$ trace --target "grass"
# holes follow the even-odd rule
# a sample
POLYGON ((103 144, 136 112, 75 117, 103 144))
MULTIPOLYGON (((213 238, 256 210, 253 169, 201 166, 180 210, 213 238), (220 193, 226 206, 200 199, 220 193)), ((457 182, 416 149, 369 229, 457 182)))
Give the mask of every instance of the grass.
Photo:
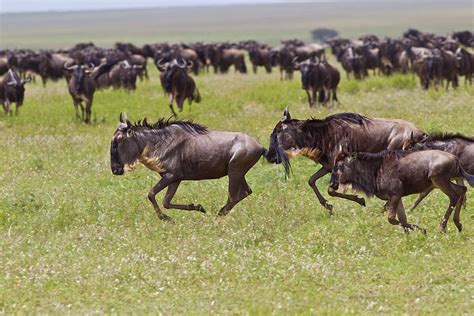
MULTIPOLYGON (((183 183, 174 199, 180 202, 201 203, 209 214, 169 210, 176 223, 170 224, 159 221, 146 197, 148 191, 158 180, 158 176, 142 167, 122 177, 113 176, 110 171, 109 144, 121 111, 126 111, 131 119, 169 117, 167 98, 163 97, 156 70, 152 68, 150 82, 140 82, 135 93, 109 90, 97 93, 93 107, 94 124, 84 125, 74 118, 73 107, 64 82, 50 83, 45 90, 40 83, 27 85, 26 101, 18 117, 0 117, 0 313, 77 313, 252 314, 382 314, 470 314, 474 309, 473 239, 474 235, 473 193, 470 189, 467 208, 461 214, 464 230, 460 235, 450 220, 447 234, 438 233, 438 224, 448 204, 447 197, 436 191, 414 212, 408 214, 409 220, 427 228, 427 236, 415 232, 405 235, 399 227, 391 226, 381 212, 383 201, 370 199, 366 208, 333 198, 334 215, 330 217, 318 203, 306 180, 318 167, 303 158, 293 160, 294 176, 285 182, 282 167, 261 161, 248 173, 248 181, 255 193, 236 206, 226 219, 216 220, 215 215, 226 199, 227 179, 183 183)), ((474 135, 472 119, 474 88, 462 85, 457 91, 422 91, 411 75, 398 75, 388 78, 372 77, 362 82, 348 81, 343 77, 339 94, 341 104, 331 108, 308 108, 298 75, 292 82, 280 82, 278 73, 267 75, 261 71, 257 74, 201 75, 195 79, 203 97, 203 103, 186 106, 181 118, 194 120, 211 128, 247 132, 267 147, 269 135, 287 104, 294 118, 323 117, 336 112, 353 111, 373 117, 403 118, 428 131, 455 131, 474 135)), ((318 185, 324 191, 329 180, 325 177, 318 185)), ((407 206, 414 202, 414 197, 404 199, 407 206)))

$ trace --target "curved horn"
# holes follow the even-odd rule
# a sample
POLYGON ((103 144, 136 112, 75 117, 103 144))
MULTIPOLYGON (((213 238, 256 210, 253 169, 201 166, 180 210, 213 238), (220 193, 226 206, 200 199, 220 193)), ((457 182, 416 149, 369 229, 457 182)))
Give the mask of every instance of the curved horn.
POLYGON ((124 123, 123 118, 122 112, 121 111, 119 118, 120 123, 124 123))
POLYGON ((186 63, 190 63, 187 65, 187 68, 192 68, 194 64, 193 61, 189 60, 186 60, 186 63))
POLYGON ((129 128, 131 125, 131 123, 128 118, 126 113, 125 111, 123 117, 125 121, 125 122, 129 128))
POLYGON ((185 68, 186 66, 186 60, 184 60, 183 58, 181 59, 185 61, 181 64, 177 59, 177 66, 181 68, 185 68))
POLYGON ((129 62, 127 61, 129 60, 124 60, 123 63, 125 65, 125 69, 127 69, 131 68, 131 66, 129 62))
POLYGON ((15 81, 11 81, 7 83, 8 86, 12 86, 16 85, 16 82, 15 81))
POLYGON ((167 62, 163 62, 164 60, 164 58, 161 58, 155 63, 158 68, 158 69, 163 70, 165 69, 168 64, 167 62))
POLYGON ((30 82, 32 80, 31 76, 26 77, 25 79, 21 80, 21 83, 24 84, 30 82))
POLYGON ((65 63, 64 66, 65 69, 70 70, 74 70, 78 68, 78 65, 69 66, 68 63, 65 63))
POLYGON ((311 61, 309 62, 313 65, 317 66, 320 62, 318 57, 314 57, 314 61, 309 60, 311 61))

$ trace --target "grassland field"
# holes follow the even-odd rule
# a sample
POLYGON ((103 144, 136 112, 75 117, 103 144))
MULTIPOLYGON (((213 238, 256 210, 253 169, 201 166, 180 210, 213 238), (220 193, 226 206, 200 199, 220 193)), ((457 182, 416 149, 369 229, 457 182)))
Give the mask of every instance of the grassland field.
MULTIPOLYGON (((93 107, 93 124, 86 125, 75 119, 72 101, 63 80, 42 87, 40 80, 27 85, 25 103, 18 116, 0 118, 0 314, 83 314, 87 313, 142 314, 331 314, 474 314, 474 191, 469 189, 467 208, 461 211, 464 232, 458 233, 451 220, 446 234, 441 234, 437 227, 448 205, 448 198, 436 190, 413 213, 407 213, 409 220, 428 229, 427 236, 415 231, 406 235, 401 228, 390 225, 382 211, 383 201, 371 198, 365 208, 341 199, 329 199, 335 208, 331 217, 319 203, 306 181, 319 167, 305 158, 295 158, 292 162, 294 175, 286 180, 281 166, 268 164, 262 159, 247 175, 253 194, 237 205, 224 220, 216 220, 217 211, 226 201, 227 179, 182 183, 174 200, 183 203, 202 203, 208 214, 167 209, 175 224, 159 222, 147 197, 148 191, 160 177, 143 167, 121 177, 113 176, 110 170, 109 145, 121 111, 126 111, 131 119, 169 117, 168 99, 163 96, 156 68, 150 63, 150 80, 138 83, 138 90, 131 93, 115 90, 97 91, 93 107)), ((348 81, 343 74, 339 92, 340 105, 309 108, 298 75, 291 81, 280 81, 278 71, 266 75, 261 68, 257 75, 230 72, 226 75, 204 74, 194 77, 204 100, 199 104, 186 105, 179 118, 194 121, 215 129, 247 132, 268 148, 270 134, 287 104, 294 118, 324 117, 337 112, 351 111, 372 117, 401 118, 411 121, 427 132, 448 131, 473 135, 474 88, 462 84, 456 91, 432 90, 422 91, 415 77, 399 74, 389 77, 371 77, 364 81, 348 81)), ((325 196, 328 181, 327 177, 318 182, 325 196)), ((404 198, 406 207, 415 201, 415 197, 404 198)))

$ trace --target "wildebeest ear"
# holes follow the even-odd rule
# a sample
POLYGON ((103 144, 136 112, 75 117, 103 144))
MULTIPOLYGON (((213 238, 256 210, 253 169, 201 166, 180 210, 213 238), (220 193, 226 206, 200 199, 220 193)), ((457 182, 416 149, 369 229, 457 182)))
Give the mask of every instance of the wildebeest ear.
POLYGON ((284 111, 283 116, 281 119, 282 122, 287 121, 291 119, 291 116, 288 109, 288 106, 287 106, 284 111))

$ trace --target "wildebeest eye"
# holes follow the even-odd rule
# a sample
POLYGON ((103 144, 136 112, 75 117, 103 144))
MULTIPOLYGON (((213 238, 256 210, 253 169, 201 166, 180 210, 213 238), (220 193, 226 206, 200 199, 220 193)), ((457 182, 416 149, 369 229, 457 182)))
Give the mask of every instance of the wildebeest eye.
POLYGON ((126 133, 126 136, 129 137, 133 136, 133 131, 130 129, 128 129, 126 133))

